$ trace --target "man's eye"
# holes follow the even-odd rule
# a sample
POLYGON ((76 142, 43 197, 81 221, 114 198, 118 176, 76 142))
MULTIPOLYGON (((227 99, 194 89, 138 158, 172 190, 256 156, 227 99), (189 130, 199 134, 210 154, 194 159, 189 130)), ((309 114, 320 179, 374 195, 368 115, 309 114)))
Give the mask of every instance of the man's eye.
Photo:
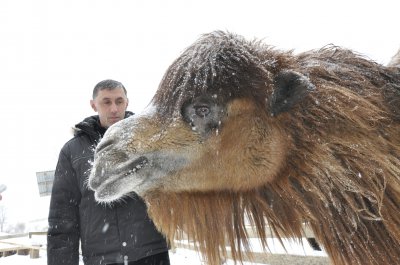
POLYGON ((199 117, 204 117, 208 115, 210 113, 210 109, 206 106, 201 106, 199 107, 195 107, 195 111, 196 115, 201 116, 199 117))

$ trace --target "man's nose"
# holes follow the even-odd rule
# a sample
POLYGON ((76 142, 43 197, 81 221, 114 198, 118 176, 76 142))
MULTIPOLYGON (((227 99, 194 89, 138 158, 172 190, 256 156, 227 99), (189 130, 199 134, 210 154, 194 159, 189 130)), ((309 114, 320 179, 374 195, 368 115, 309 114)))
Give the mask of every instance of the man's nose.
POLYGON ((111 106, 111 111, 113 112, 117 112, 118 110, 118 108, 116 104, 114 102, 111 106))

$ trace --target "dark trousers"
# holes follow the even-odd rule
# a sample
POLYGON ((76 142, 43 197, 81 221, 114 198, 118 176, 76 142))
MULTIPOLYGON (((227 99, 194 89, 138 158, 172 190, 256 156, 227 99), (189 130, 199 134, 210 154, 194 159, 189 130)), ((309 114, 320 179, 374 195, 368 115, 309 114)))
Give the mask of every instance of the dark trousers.
POLYGON ((111 265, 170 265, 169 257, 169 253, 168 252, 165 252, 150 256, 136 261, 131 261, 126 264, 122 263, 118 263, 108 264, 111 265))

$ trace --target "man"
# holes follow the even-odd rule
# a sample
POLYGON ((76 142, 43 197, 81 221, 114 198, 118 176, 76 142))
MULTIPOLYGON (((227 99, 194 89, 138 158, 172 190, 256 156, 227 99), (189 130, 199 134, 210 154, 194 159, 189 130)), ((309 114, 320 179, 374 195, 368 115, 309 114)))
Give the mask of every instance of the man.
POLYGON ((94 148, 109 126, 133 114, 127 110, 128 102, 126 89, 121 83, 113 80, 104 80, 97 84, 93 91, 93 98, 90 102, 91 107, 99 114, 86 118, 75 126, 74 137, 64 145, 61 150, 55 173, 49 212, 49 224, 47 244, 48 265, 79 265, 79 241, 81 245, 83 260, 85 265, 113 264, 137 265, 142 264, 169 265, 168 249, 165 239, 156 229, 147 215, 146 207, 143 201, 134 194, 120 202, 112 205, 102 205, 97 203, 94 198, 94 192, 87 187, 87 180, 93 158, 94 148))

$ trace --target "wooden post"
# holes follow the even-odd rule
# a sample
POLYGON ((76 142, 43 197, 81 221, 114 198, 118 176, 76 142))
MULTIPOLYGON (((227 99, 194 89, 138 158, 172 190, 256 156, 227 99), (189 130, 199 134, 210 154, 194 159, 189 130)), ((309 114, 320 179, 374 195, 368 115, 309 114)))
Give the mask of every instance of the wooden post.
POLYGON ((33 259, 39 258, 39 250, 40 249, 32 248, 30 250, 30 258, 33 259))

